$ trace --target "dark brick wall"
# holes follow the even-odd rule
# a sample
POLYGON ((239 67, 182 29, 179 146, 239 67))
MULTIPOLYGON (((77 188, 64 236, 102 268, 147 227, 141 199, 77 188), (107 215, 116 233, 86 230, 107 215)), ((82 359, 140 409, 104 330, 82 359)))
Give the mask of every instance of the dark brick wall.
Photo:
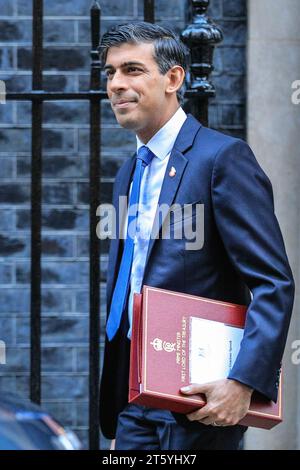
POLYGON ((212 75, 213 82, 216 88, 216 97, 211 100, 209 110, 209 122, 210 126, 219 130, 237 137, 245 138, 246 134, 245 123, 246 81, 246 49, 247 21, 246 0, 217 0, 211 2, 209 13, 222 30, 224 35, 224 41, 216 48, 214 58, 214 65, 215 69, 212 75))
MULTIPOLYGON (((88 395, 88 152, 89 116, 88 103, 74 102, 45 102, 44 113, 43 195, 42 329, 43 335, 43 373, 42 384, 43 406, 60 419, 63 424, 71 426, 86 443, 87 439, 88 395)), ((30 233, 30 188, 31 104, 27 102, 8 102, 0 105, 0 339, 7 343, 7 365, 0 365, 0 391, 19 392, 28 397, 29 357, 30 233)), ((216 51, 213 78, 218 93, 210 105, 210 126, 241 137, 245 137, 245 65, 246 11, 245 0, 212 0, 209 13, 224 30, 225 41, 216 51)), ((47 90, 71 91, 86 90, 89 85, 89 14, 90 0, 45 0, 45 32, 44 85, 47 90)), ((0 79, 4 80, 8 91, 25 91, 31 88, 31 2, 27 0, 0 0, 0 79)), ((134 150, 135 136, 123 129, 118 128, 108 104, 104 102, 102 108, 102 201, 110 202, 114 175, 121 163, 134 150)), ((143 18, 143 0, 101 0, 103 33, 112 23, 143 18)), ((156 22, 170 26, 179 32, 184 28, 185 0, 156 0, 156 22)), ((101 265, 102 323, 105 313, 105 284, 108 244, 103 242, 101 265)))

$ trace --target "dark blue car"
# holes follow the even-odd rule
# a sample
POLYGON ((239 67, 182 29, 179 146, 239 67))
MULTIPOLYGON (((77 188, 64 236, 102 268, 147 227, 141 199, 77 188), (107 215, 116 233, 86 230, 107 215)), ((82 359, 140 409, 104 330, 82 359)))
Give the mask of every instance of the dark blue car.
POLYGON ((0 450, 80 450, 82 446, 76 435, 70 430, 65 429, 48 413, 42 410, 39 406, 35 405, 28 401, 15 396, 7 396, 0 393, 0 450))

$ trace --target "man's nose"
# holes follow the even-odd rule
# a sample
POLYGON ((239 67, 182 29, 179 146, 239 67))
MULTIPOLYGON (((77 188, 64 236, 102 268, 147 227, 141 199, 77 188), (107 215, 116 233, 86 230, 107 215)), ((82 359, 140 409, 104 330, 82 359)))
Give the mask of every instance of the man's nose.
POLYGON ((126 77, 120 72, 116 71, 113 76, 107 83, 107 84, 109 88, 112 92, 116 92, 119 90, 123 90, 128 88, 126 80, 126 77))

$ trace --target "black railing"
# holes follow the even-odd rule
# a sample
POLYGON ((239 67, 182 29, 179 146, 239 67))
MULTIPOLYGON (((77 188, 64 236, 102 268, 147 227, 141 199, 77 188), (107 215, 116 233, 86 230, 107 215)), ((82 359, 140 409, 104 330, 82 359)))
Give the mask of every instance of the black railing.
MULTIPOLYGON (((31 332, 30 398, 37 403, 41 402, 41 232, 42 170, 42 140, 43 102, 51 100, 88 100, 90 104, 90 142, 89 203, 90 207, 89 300, 89 448, 99 449, 99 428, 98 419, 99 397, 99 376, 100 354, 99 350, 100 334, 100 245, 96 233, 97 220, 96 213, 100 203, 101 151, 101 101, 107 98, 106 92, 101 87, 101 76, 100 63, 97 50, 100 40, 101 8, 95 0, 90 9, 91 27, 91 59, 90 90, 83 92, 52 92, 43 90, 43 0, 33 0, 33 25, 32 48, 33 54, 32 91, 20 93, 10 92, 5 96, 9 100, 32 101, 31 192, 31 320, 30 324, 31 332)), ((191 72, 188 77, 185 95, 185 107, 207 125, 207 115, 208 97, 214 96, 214 89, 208 78, 211 72, 214 45, 222 39, 221 33, 215 25, 207 20, 206 11, 210 0, 189 0, 187 5, 190 10, 189 25, 182 34, 182 38, 191 50, 191 72)), ((144 0, 144 21, 154 22, 155 0, 144 0)))
MULTIPOLYGON (((36 99, 32 101, 32 134, 31 145, 32 159, 31 182, 31 339, 30 398, 37 403, 40 403, 41 395, 41 220, 42 176, 42 133, 43 111, 43 100, 36 99)), ((33 19, 32 42, 33 59, 32 82, 32 90, 39 92, 43 89, 43 72, 42 68, 43 62, 43 2, 37 0, 33 0, 33 19)))

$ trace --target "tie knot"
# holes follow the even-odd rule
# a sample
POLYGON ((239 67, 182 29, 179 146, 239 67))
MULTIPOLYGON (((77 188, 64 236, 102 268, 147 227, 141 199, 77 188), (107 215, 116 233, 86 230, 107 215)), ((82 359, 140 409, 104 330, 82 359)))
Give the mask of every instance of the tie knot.
POLYGON ((138 151, 137 158, 142 160, 145 165, 146 166, 150 164, 155 155, 148 147, 144 146, 141 146, 138 151))

